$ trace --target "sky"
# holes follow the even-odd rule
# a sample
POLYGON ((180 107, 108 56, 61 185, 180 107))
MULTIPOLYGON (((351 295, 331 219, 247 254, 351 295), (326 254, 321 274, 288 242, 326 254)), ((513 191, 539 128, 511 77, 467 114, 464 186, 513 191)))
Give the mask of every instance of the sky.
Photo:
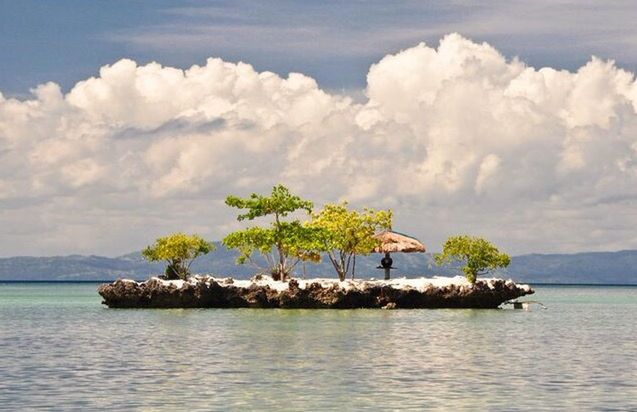
POLYGON ((267 191, 279 182, 318 204, 347 200, 355 207, 393 208, 396 229, 414 235, 436 252, 446 237, 461 232, 487 237, 511 254, 637 249, 637 88, 633 74, 637 68, 637 9, 632 2, 555 1, 429 2, 353 1, 349 2, 227 1, 204 2, 68 1, 0 1, 0 256, 26 255, 91 254, 114 256, 142 248, 156 237, 174 231, 197 232, 213 240, 243 226, 223 203, 225 195, 267 191))

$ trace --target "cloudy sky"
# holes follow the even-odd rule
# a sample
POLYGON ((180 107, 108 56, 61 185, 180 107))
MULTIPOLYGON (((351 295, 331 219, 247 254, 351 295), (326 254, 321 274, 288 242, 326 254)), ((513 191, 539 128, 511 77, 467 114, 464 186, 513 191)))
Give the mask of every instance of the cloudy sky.
POLYGON ((196 232, 215 240, 239 226, 223 203, 224 195, 266 191, 278 181, 319 204, 348 199, 353 205, 395 209, 395 228, 418 237, 435 252, 448 235, 464 233, 486 236, 511 253, 637 249, 637 86, 634 75, 637 65, 637 8, 630 2, 494 1, 485 6, 463 1, 427 2, 248 2, 71 2, 0 1, 0 6, 0 256, 84 253, 116 255, 139 249, 159 235, 178 230, 196 232))

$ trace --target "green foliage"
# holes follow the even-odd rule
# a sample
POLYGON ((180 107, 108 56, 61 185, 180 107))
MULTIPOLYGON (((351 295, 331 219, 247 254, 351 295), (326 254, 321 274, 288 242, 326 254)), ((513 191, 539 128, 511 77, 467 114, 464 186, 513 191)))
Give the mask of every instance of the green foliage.
POLYGON ((313 203, 290 193, 288 188, 280 184, 272 188, 271 196, 265 196, 254 193, 248 198, 241 198, 231 195, 226 198, 225 203, 229 206, 241 209, 247 209, 246 213, 238 215, 238 220, 241 221, 246 219, 250 220, 269 215, 273 215, 277 218, 284 217, 293 212, 299 210, 304 210, 308 213, 312 212, 313 203))
POLYGON ((498 268, 507 267, 510 262, 510 257, 506 254, 499 251, 493 244, 486 240, 481 238, 464 235, 448 238, 444 244, 442 253, 435 255, 435 260, 438 265, 442 265, 456 261, 463 262, 465 265, 462 269, 469 282, 475 283, 478 275, 482 275, 498 268))
POLYGON ((214 245, 197 235, 188 235, 181 233, 175 233, 158 239, 152 244, 142 251, 142 256, 149 261, 166 261, 168 265, 164 276, 168 279, 186 279, 190 273, 190 267, 192 263, 197 257, 208 253, 214 249, 214 245))
POLYGON ((281 219, 296 211, 303 211, 310 213, 313 205, 311 201, 304 200, 297 196, 290 193, 288 189, 280 184, 272 188, 271 196, 265 196, 253 193, 249 198, 241 198, 234 196, 227 196, 226 205, 246 210, 246 212, 238 215, 238 220, 252 220, 258 217, 272 216, 273 220, 268 227, 252 227, 232 233, 224 238, 223 243, 226 247, 237 249, 240 253, 237 263, 255 262, 251 259, 255 252, 263 255, 268 263, 268 270, 273 278, 284 280, 301 260, 320 260, 318 253, 311 250, 312 241, 317 230, 303 226, 298 219, 287 222, 281 219))
POLYGON ((236 263, 243 264, 250 260, 251 255, 256 251, 265 255, 271 252, 274 242, 274 230, 269 228, 251 227, 244 230, 231 233, 226 236, 222 243, 229 248, 237 249, 240 253, 236 263))
POLYGON ((252 227, 239 231, 231 233, 224 238, 223 243, 229 248, 237 249, 240 253, 237 262, 241 264, 248 262, 254 252, 260 253, 266 257, 269 257, 277 241, 277 237, 280 238, 280 244, 287 256, 297 256, 306 255, 316 232, 305 227, 298 221, 291 222, 280 222, 278 226, 278 237, 277 230, 274 224, 270 228, 256 227, 252 227))
POLYGON ((379 242, 372 237, 377 231, 391 228, 392 218, 391 210, 376 211, 372 209, 365 209, 361 212, 348 209, 346 202, 339 204, 328 204, 318 213, 312 215, 312 220, 307 226, 317 230, 312 248, 326 253, 334 267, 341 281, 345 280, 346 276, 351 269, 352 277, 354 277, 356 255, 368 255, 379 242))

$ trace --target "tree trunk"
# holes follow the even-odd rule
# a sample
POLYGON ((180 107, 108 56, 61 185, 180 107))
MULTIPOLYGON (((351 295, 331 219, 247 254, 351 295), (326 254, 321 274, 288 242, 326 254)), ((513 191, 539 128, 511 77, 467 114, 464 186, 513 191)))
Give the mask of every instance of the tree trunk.
POLYGON ((171 260, 166 268, 164 277, 168 280, 177 280, 182 278, 181 270, 180 269, 178 260, 171 260))
POLYGON ((280 222, 278 213, 275 214, 275 219, 277 236, 276 245, 279 257, 279 267, 278 269, 280 280, 284 281, 286 276, 285 269, 285 255, 283 250, 282 243, 280 238, 281 234, 280 222))
POLYGON ((339 258, 340 262, 340 266, 338 270, 339 279, 340 281, 344 281, 346 277, 347 273, 347 268, 345 258, 341 251, 339 258))
POLYGON ((335 256, 330 252, 328 252, 328 257, 338 275, 340 281, 344 280, 343 277, 345 275, 342 275, 343 269, 339 264, 335 256))
POLYGON ((339 281, 343 282, 346 278, 346 274, 343 269, 339 269, 338 271, 339 281))
POLYGON ((352 274, 352 281, 355 277, 355 273, 356 261, 356 255, 353 256, 352 274))

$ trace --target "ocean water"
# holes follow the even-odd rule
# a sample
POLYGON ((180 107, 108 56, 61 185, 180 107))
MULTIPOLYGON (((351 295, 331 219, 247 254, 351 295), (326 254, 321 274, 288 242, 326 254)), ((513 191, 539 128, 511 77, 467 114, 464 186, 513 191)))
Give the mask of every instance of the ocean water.
POLYGON ((549 309, 517 310, 273 310, 239 309, 139 310, 109 309, 101 305, 94 283, 0 283, 0 410, 264 410, 445 410, 531 411, 546 410, 637 410, 637 287, 536 286, 536 294, 527 298, 542 301, 549 309))

